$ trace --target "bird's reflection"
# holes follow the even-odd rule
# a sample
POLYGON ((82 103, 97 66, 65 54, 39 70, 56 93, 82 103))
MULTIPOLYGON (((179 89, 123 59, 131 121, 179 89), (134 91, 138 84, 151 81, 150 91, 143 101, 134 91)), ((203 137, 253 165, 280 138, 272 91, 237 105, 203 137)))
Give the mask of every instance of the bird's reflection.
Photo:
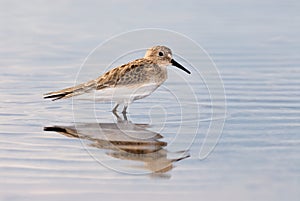
POLYGON ((151 125, 145 124, 134 124, 128 120, 126 114, 123 115, 123 119, 115 113, 117 119, 117 123, 76 123, 76 125, 70 126, 58 126, 44 127, 44 131, 54 131, 67 137, 85 139, 91 142, 88 146, 109 150, 106 155, 119 159, 143 162, 143 168, 152 173, 165 173, 169 171, 174 167, 173 163, 183 159, 189 157, 189 153, 186 151, 170 152, 166 150, 167 143, 162 140, 163 136, 159 133, 148 130, 151 125))

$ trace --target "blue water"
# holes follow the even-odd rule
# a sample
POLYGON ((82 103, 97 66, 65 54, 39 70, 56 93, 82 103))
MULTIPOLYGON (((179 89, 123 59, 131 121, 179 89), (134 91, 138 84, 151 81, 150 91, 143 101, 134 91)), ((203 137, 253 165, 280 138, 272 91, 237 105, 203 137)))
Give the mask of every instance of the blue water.
MULTIPOLYGON (((51 2, 19 1, 0 2, 0 53, 1 78, 0 95, 0 200, 81 200, 85 199, 146 200, 183 200, 300 200, 300 172, 300 88, 299 3, 295 1, 276 2, 272 1, 205 1, 163 2, 158 6, 152 2, 128 1, 124 2, 70 1, 51 2), (43 93, 73 85, 81 65, 92 49, 114 35, 140 28, 158 28, 169 29, 183 34, 200 44, 208 53, 215 63, 224 84, 227 107, 223 132, 215 148, 205 159, 199 160, 199 153, 211 121, 219 121, 223 119, 211 119, 211 101, 202 80, 195 79, 195 73, 190 77, 174 69, 169 69, 169 80, 160 89, 147 98, 133 104, 129 109, 126 122, 120 114, 121 122, 110 112, 112 105, 108 103, 95 105, 91 102, 66 100, 55 102, 41 99, 43 93), (147 137, 142 143, 128 146, 128 141, 122 134, 124 130, 147 137), (194 96, 187 96, 183 87, 186 82, 179 78, 187 78, 195 92, 194 96), (59 126, 60 132, 44 131, 45 127, 59 126), (181 101, 174 101, 174 95, 183 95, 181 101), (184 108, 190 115, 182 115, 180 108, 184 108), (135 154, 142 150, 153 154, 135 154), (200 103, 192 102, 195 95, 200 103), (78 122, 88 124, 78 127, 78 122), (101 123, 100 128, 92 123, 101 123), (118 144, 107 143, 108 139, 118 144), (93 115, 88 111, 96 111, 93 115), (192 109, 197 106, 199 111, 192 109)), ((103 58, 111 58, 110 52, 118 52, 117 46, 91 61, 90 66, 80 71, 80 81, 96 78, 105 69, 93 67, 101 64, 103 58)), ((194 62, 205 62, 195 49, 183 50, 186 44, 174 44, 173 52, 184 52, 194 62)), ((143 56, 142 52, 136 52, 132 57, 143 56)), ((205 68, 197 66, 192 71, 205 68)))

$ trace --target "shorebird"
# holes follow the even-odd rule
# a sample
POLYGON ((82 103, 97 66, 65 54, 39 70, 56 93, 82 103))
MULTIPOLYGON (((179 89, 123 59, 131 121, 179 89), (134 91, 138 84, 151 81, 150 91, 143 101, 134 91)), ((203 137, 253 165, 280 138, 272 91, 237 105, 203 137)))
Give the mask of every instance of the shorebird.
POLYGON ((130 62, 110 70, 99 77, 93 80, 78 85, 73 87, 67 88, 57 91, 44 94, 44 98, 49 98, 53 100, 64 99, 88 93, 95 93, 96 100, 104 102, 113 101, 116 103, 113 108, 112 112, 116 113, 117 109, 120 104, 124 105, 122 112, 125 114, 129 104, 136 100, 144 98, 148 96, 160 86, 167 78, 167 66, 172 65, 190 74, 192 73, 172 58, 172 52, 168 47, 162 46, 154 46, 146 51, 146 53, 144 57, 130 62))

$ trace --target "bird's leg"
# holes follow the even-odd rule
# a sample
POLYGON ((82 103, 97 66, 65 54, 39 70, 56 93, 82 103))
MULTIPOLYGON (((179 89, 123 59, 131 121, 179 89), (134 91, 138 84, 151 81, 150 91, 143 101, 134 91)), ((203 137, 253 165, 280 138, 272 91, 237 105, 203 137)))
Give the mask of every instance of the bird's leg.
POLYGON ((128 122, 126 121, 128 121, 127 117, 126 112, 121 114, 123 114, 123 117, 124 121, 128 122))
POLYGON ((124 121, 128 121, 127 118, 126 112, 127 113, 126 111, 128 107, 129 106, 125 104, 122 112, 124 120, 124 121))
POLYGON ((117 109, 119 105, 117 102, 112 111, 113 113, 117 113, 117 109))
POLYGON ((123 121, 119 115, 118 116, 117 112, 113 112, 115 111, 112 112, 117 119, 117 122, 122 122, 123 121))
POLYGON ((125 104, 123 109, 122 112, 124 114, 128 113, 126 111, 128 107, 128 106, 129 105, 125 104))

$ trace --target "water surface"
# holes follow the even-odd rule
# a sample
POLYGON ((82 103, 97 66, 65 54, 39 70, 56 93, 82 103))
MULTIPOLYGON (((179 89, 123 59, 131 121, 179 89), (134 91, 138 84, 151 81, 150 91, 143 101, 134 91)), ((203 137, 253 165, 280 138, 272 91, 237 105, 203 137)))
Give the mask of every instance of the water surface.
MULTIPOLYGON (((11 2, 1 2, 1 17, 0 47, 1 57, 0 92, 1 96, 0 105, 0 200, 47 200, 120 199, 194 200, 299 200, 300 164, 300 108, 299 27, 299 3, 292 1, 279 2, 241 1, 184 2, 169 11, 169 4, 163 5, 150 12, 151 4, 134 2, 141 8, 136 10, 124 3, 97 3, 63 2, 54 4, 37 2, 31 3, 11 2), (210 101, 201 82, 194 84, 199 101, 200 113, 193 111, 185 118, 183 130, 178 129, 181 116, 178 104, 163 87, 149 97, 133 104, 126 119, 119 119, 110 112, 111 104, 99 104, 95 106, 86 101, 76 101, 77 123, 74 122, 72 100, 54 102, 42 100, 42 93, 73 85, 80 65, 90 51, 113 34, 141 27, 162 27, 184 33, 202 45, 208 52, 217 65, 225 87, 227 104, 226 123, 220 140, 212 153, 204 160, 199 160, 199 151, 209 125, 210 101), (140 133, 147 137, 138 143, 121 135, 125 129, 133 134, 140 133), (89 108, 95 109, 97 120, 86 112, 89 108), (200 126, 195 136, 195 122, 200 122, 200 126), (160 119, 167 119, 162 126, 160 119), (101 133, 96 123, 100 123, 101 133)), ((164 86, 173 88, 180 93, 182 81, 176 79, 175 72, 171 70, 169 80, 164 86)), ((190 103, 187 95, 182 103, 190 103)), ((197 61, 197 54, 192 57, 197 61)))

